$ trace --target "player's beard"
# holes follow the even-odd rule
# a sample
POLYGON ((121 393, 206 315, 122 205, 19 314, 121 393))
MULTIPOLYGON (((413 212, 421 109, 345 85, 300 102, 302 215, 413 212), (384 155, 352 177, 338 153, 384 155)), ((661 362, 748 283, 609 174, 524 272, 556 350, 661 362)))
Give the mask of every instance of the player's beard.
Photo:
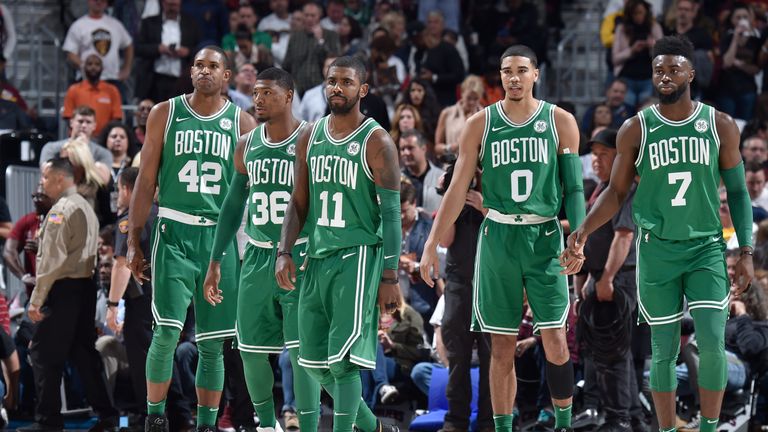
POLYGON ((330 109, 331 113, 341 115, 349 113, 355 106, 359 100, 359 97, 356 97, 352 99, 346 99, 346 103, 340 106, 332 104, 330 100, 327 101, 330 109))
POLYGON ((689 88, 689 84, 687 81, 685 84, 680 86, 673 92, 669 94, 664 94, 660 92, 656 89, 659 99, 660 104, 665 105, 673 104, 677 102, 680 98, 689 88))

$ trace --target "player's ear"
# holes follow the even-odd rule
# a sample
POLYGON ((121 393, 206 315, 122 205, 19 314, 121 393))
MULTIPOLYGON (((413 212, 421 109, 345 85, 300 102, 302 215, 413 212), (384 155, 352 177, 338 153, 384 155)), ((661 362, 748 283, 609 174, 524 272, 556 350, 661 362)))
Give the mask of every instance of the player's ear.
POLYGON ((227 84, 230 80, 231 76, 231 70, 227 68, 228 69, 225 69, 223 74, 223 78, 227 84))
POLYGON ((689 76, 688 80, 689 84, 692 83, 695 77, 695 73, 696 73, 695 69, 691 68, 690 73, 689 71, 689 76))
POLYGON ((286 95, 286 99, 289 104, 291 104, 293 100, 294 96, 294 90, 290 89, 291 90, 287 90, 286 95))
POLYGON ((369 85, 367 83, 363 83, 360 88, 359 95, 360 98, 364 98, 368 93, 369 89, 369 85))

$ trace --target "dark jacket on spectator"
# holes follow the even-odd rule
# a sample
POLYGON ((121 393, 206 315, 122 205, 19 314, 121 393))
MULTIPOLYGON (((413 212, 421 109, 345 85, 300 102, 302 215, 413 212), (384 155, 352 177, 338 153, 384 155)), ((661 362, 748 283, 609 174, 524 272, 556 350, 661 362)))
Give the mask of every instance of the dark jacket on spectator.
POLYGON ((748 315, 742 315, 729 319, 726 324, 726 335, 725 340, 727 350, 737 354, 737 356, 748 364, 750 372, 760 374, 768 372, 768 321, 755 321, 748 315))
POLYGON ((423 324, 423 320, 419 313, 409 306, 405 304, 402 314, 396 312, 392 325, 389 329, 388 334, 394 345, 394 346, 386 355, 393 357, 402 370, 406 372, 410 371, 416 363, 424 361, 425 355, 428 351, 421 348, 424 339, 422 334, 423 324))

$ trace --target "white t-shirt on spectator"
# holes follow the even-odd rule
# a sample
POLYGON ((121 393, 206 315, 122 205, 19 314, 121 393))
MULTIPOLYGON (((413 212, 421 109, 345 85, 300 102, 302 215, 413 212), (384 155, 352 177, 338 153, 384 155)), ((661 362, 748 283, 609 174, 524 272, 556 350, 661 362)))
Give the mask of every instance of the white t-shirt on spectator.
POLYGON ((261 31, 278 33, 278 38, 273 37, 272 45, 271 49, 276 66, 280 66, 285 57, 290 36, 291 29, 290 24, 290 14, 286 19, 282 19, 272 12, 258 23, 257 30, 261 31))
POLYGON ((433 326, 437 327, 441 326, 445 308, 445 303, 444 296, 440 296, 434 310, 429 322, 433 326))
POLYGON ((309 122, 313 122, 318 120, 324 116, 327 108, 327 101, 324 92, 324 85, 321 84, 306 91, 302 98, 299 118, 309 122))
POLYGON ((121 63, 119 51, 132 44, 132 38, 124 27, 121 22, 109 16, 105 15, 98 19, 85 15, 74 22, 67 33, 63 46, 63 50, 77 54, 83 62, 88 55, 96 54, 101 57, 103 64, 102 80, 117 80, 121 63))
POLYGON ((764 187, 763 191, 762 192, 759 197, 753 200, 752 201, 752 205, 755 206, 760 207, 765 210, 768 210, 768 187, 764 187))

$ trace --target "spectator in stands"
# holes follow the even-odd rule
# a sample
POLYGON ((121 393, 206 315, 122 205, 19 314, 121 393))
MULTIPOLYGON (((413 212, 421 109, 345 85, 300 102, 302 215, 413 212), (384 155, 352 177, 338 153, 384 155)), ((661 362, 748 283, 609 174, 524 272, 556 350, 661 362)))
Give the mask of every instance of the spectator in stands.
MULTIPOLYGON (((445 351, 441 356, 442 361, 450 368, 446 394, 449 405, 445 420, 444 430, 468 430, 472 395, 467 389, 471 389, 470 370, 472 366, 473 346, 477 347, 480 377, 478 392, 478 429, 483 430, 493 426, 489 384, 490 348, 490 336, 486 333, 470 332, 475 253, 481 224, 487 211, 483 206, 480 191, 480 182, 476 176, 473 189, 468 192, 466 202, 454 224, 450 227, 441 240, 441 246, 447 248, 445 271, 446 282, 443 296, 445 303, 445 311, 441 321, 440 334, 445 351)), ((439 184, 438 193, 442 195, 448 187, 452 179, 454 166, 450 165, 439 184)))
POLYGON ((306 91, 322 82, 324 75, 322 69, 323 62, 329 54, 337 54, 340 49, 338 33, 320 27, 320 20, 322 16, 322 8, 316 3, 310 2, 305 4, 302 10, 303 16, 303 27, 301 31, 292 31, 282 67, 291 73, 296 83, 298 93, 302 96, 306 91))
POLYGON ((598 105, 607 105, 611 110, 611 128, 618 129, 623 124, 625 120, 635 115, 636 111, 634 106, 626 102, 626 97, 628 89, 627 82, 622 79, 615 79, 606 90, 606 101, 590 106, 584 114, 581 125, 581 130, 586 131, 590 129, 594 116, 594 112, 598 105))
POLYGON ((228 90, 228 94, 232 102, 243 110, 246 111, 253 107, 253 88, 256 82, 257 70, 255 66, 252 63, 244 62, 237 69, 237 73, 234 78, 235 88, 228 90))
POLYGON ((475 75, 468 75, 461 84, 461 98, 457 103, 442 110, 438 120, 435 138, 435 153, 439 160, 449 163, 454 161, 459 149, 459 137, 466 125, 467 119, 483 108, 479 103, 484 94, 484 85, 482 79, 475 75))
POLYGON ((496 57, 490 57, 486 60, 486 64, 483 76, 484 89, 483 96, 480 101, 480 105, 484 107, 489 106, 494 103, 503 100, 505 96, 505 91, 502 84, 499 72, 500 68, 500 59, 496 57))
POLYGON ((41 167, 49 160, 58 156, 64 144, 70 140, 78 137, 82 137, 89 142, 89 147, 94 160, 108 167, 112 165, 112 156, 108 149, 100 146, 92 140, 92 137, 95 126, 95 112, 90 106, 80 106, 74 109, 73 114, 69 121, 70 131, 69 138, 57 141, 48 142, 41 150, 39 163, 41 167))
POLYGON ((446 27, 444 14, 438 9, 434 9, 428 13, 425 21, 425 32, 430 35, 442 39, 455 47, 461 58, 465 71, 469 71, 469 54, 464 39, 457 30, 446 27), (449 34, 456 38, 450 40, 446 38, 449 34))
POLYGON ((52 200, 42 192, 42 188, 38 186, 36 192, 32 194, 32 199, 35 210, 21 217, 14 225, 4 245, 3 257, 9 269, 27 288, 26 295, 30 295, 35 284, 35 271, 37 248, 38 231, 43 219, 52 206, 52 200), (24 261, 23 266, 19 256, 23 251, 24 261))
POLYGON ((359 22, 361 26, 365 27, 369 24, 371 16, 371 11, 369 7, 368 2, 360 0, 346 0, 346 4, 344 14, 353 18, 359 22))
POLYGON ((589 128, 585 130, 586 136, 592 137, 596 132, 596 128, 611 128, 613 123, 612 118, 612 112, 610 107, 605 103, 601 103, 594 106, 592 117, 589 128))
POLYGON ((433 326, 434 335, 432 345, 430 349, 431 358, 427 361, 415 364, 411 372, 411 379, 416 387, 425 395, 429 396, 432 374, 434 368, 448 368, 446 350, 442 340, 442 336, 441 323, 443 319, 445 304, 445 296, 441 296, 438 300, 435 311, 430 319, 429 324, 433 326))
POLYGON ((88 13, 78 19, 69 27, 62 49, 66 52, 69 64, 77 71, 83 70, 83 63, 88 55, 95 54, 101 58, 104 66, 101 78, 117 86, 121 93, 122 99, 126 99, 124 82, 130 75, 133 66, 134 48, 132 38, 119 20, 105 14, 108 2, 104 0, 88 0, 88 13), (120 57, 121 50, 123 59, 121 66, 120 57))
POLYGON ((728 20, 729 28, 721 39, 720 48, 722 55, 723 66, 718 79, 718 92, 717 101, 720 109, 735 118, 749 121, 753 115, 757 89, 755 76, 760 70, 758 63, 758 55, 761 48, 760 33, 753 27, 754 15, 749 5, 737 4, 732 9, 728 20))
POLYGON ((5 428, 8 423, 8 417, 7 410, 15 411, 18 398, 20 373, 20 361, 13 338, 9 334, 10 330, 4 327, 0 327, 0 362, 2 362, 3 375, 4 379, 0 384, 0 428, 5 428))
MULTIPOLYGON (((379 23, 380 27, 386 30, 395 45, 394 55, 399 58, 404 65, 407 64, 410 52, 410 45, 408 41, 406 29, 406 21, 404 15, 398 11, 390 11, 383 14, 379 23)), ((387 2, 377 2, 377 8, 381 8, 381 6, 387 2)))
MULTIPOLYGON (((763 165, 754 161, 750 161, 744 163, 747 188, 751 199, 753 210, 753 220, 759 222, 758 218, 756 218, 755 209, 758 208, 765 212, 768 208, 768 189, 766 189, 766 176, 763 165)), ((760 220, 764 219, 763 216, 760 220)))
POLYGON ((148 99, 164 101, 179 94, 191 92, 192 88, 189 70, 196 47, 200 44, 202 35, 195 18, 188 14, 181 12, 181 0, 162 0, 162 14, 142 19, 140 31, 136 39, 136 51, 137 59, 135 96, 140 99, 148 99))
POLYGON ((218 0, 197 0, 193 1, 184 1, 182 5, 182 13, 188 14, 196 20, 199 29, 201 33, 201 37, 198 45, 189 47, 193 53, 197 52, 201 46, 210 45, 219 45, 228 29, 228 13, 222 1, 218 0))
POLYGON ((94 135, 99 134, 104 126, 112 120, 122 120, 123 116, 122 107, 122 100, 118 88, 100 78, 104 69, 101 56, 94 54, 88 54, 83 64, 83 80, 70 86, 67 91, 64 99, 62 116, 65 120, 69 120, 73 117, 75 108, 84 105, 93 108, 95 118, 94 135))
MULTIPOLYGON (((309 122, 314 122, 325 116, 328 109, 325 93, 325 85, 324 81, 319 84, 307 90, 301 99, 299 111, 302 119, 309 122)), ((331 63, 337 58, 334 55, 326 58, 323 63, 323 76, 326 77, 331 63)))
POLYGON ((414 129, 401 131, 398 143, 403 174, 409 179, 415 190, 415 205, 431 215, 438 209, 442 198, 437 192, 436 188, 444 171, 427 159, 426 139, 420 132, 414 129))
POLYGON ((114 122, 107 125, 99 138, 99 144, 109 149, 113 156, 113 163, 110 168, 111 178, 108 187, 112 192, 111 207, 113 212, 118 213, 117 203, 118 197, 117 180, 121 172, 126 168, 132 166, 132 159, 138 151, 137 139, 129 128, 121 122, 114 122))
POLYGON ((5 99, 0 98, 0 130, 26 130, 32 128, 32 122, 28 115, 22 110, 18 104, 5 99))
POLYGON ((320 20, 320 26, 324 29, 338 33, 344 16, 345 2, 344 0, 328 0, 326 3, 326 16, 320 20))
MULTIPOLYGON (((431 84, 423 79, 416 78, 411 80, 403 92, 400 103, 404 103, 414 106, 418 110, 423 122, 424 135, 428 137, 434 137, 441 109, 440 105, 435 94, 431 84)), ((434 148, 432 148, 429 156, 434 162, 434 148)), ((430 138, 431 143, 434 138, 430 138)))
POLYGON ((745 163, 752 161, 763 164, 768 160, 768 141, 761 137, 756 135, 752 135, 743 140, 741 152, 745 163))
POLYGON ((338 27, 338 31, 340 43, 340 54, 348 56, 354 55, 360 51, 362 47, 362 29, 359 24, 354 18, 343 16, 338 27))
POLYGON ((249 3, 241 3, 238 9, 238 23, 235 27, 235 32, 231 31, 222 37, 221 47, 230 55, 237 50, 236 35, 234 34, 239 26, 244 26, 251 33, 253 46, 263 50, 270 51, 272 44, 272 39, 270 35, 262 30, 258 29, 257 24, 259 18, 253 6, 249 3))
POLYGON ((288 0, 270 0, 269 5, 271 13, 262 19, 259 23, 257 27, 259 31, 268 33, 271 37, 271 50, 274 60, 275 66, 281 66, 285 56, 291 32, 291 23, 288 0))
POLYGON ((489 30, 494 32, 494 41, 488 55, 500 55, 507 47, 517 44, 521 44, 531 47, 534 51, 540 63, 545 63, 547 58, 546 45, 546 38, 539 36, 547 30, 540 27, 538 9, 535 2, 524 0, 506 0, 506 12, 494 13, 489 30))
POLYGON ((235 69, 247 63, 255 64, 257 68, 265 68, 271 66, 271 54, 262 46, 253 44, 253 34, 244 24, 240 24, 235 32, 235 38, 237 49, 229 58, 234 58, 235 69))
POLYGON ((412 77, 418 77, 428 82, 432 83, 438 100, 443 107, 456 103, 456 86, 461 82, 465 75, 465 70, 460 56, 456 48, 439 37, 431 34, 424 29, 417 28, 411 38, 414 43, 409 60, 409 70, 412 77))
POLYGON ((712 51, 714 47, 713 34, 713 29, 706 27, 702 20, 698 19, 700 6, 697 0, 678 0, 670 10, 674 10, 674 19, 669 22, 665 32, 666 35, 681 35, 687 37, 692 43, 694 47, 694 56, 693 61, 696 72, 696 78, 692 84, 693 95, 701 95, 701 89, 709 87, 713 73, 714 63, 714 55, 712 51))
POLYGON ((402 84, 407 80, 407 72, 405 66, 401 60, 394 55, 396 47, 392 39, 384 28, 379 28, 371 35, 369 65, 368 70, 370 71, 369 86, 369 93, 374 93, 380 96, 385 101, 389 115, 392 116, 395 110, 395 102, 400 92, 402 84))
POLYGON ((626 102, 633 107, 638 105, 653 94, 651 79, 651 62, 650 51, 655 41, 664 36, 661 26, 654 20, 650 4, 643 0, 629 0, 625 6, 623 22, 617 26, 612 47, 612 55, 614 76, 625 79, 628 87, 626 102))
MULTIPOLYGON (((23 112, 29 112, 29 108, 26 102, 16 87, 13 86, 8 80, 5 73, 6 57, 0 53, 0 98, 17 104, 23 112)), ((5 7, 4 5, 0 5, 0 8, 5 7)))
POLYGON ((73 166, 75 183, 78 192, 94 208, 101 226, 113 223, 116 218, 116 214, 112 212, 110 192, 107 186, 111 177, 109 167, 97 162, 95 162, 83 138, 76 138, 67 142, 62 148, 59 156, 68 159, 73 166))
POLYGON ((151 99, 143 99, 138 103, 134 112, 134 127, 133 131, 139 143, 139 146, 142 146, 144 142, 146 131, 146 125, 149 113, 154 105, 154 101, 151 99))
POLYGON ((390 134, 394 143, 399 147, 400 138, 403 133, 408 130, 416 130, 424 136, 423 124, 419 113, 413 106, 406 104, 401 104, 396 108, 393 120, 393 125, 390 134))
POLYGON ((12 58, 16 45, 17 39, 16 37, 15 24, 13 20, 13 16, 5 4, 0 4, 0 53, 6 58, 12 58))

